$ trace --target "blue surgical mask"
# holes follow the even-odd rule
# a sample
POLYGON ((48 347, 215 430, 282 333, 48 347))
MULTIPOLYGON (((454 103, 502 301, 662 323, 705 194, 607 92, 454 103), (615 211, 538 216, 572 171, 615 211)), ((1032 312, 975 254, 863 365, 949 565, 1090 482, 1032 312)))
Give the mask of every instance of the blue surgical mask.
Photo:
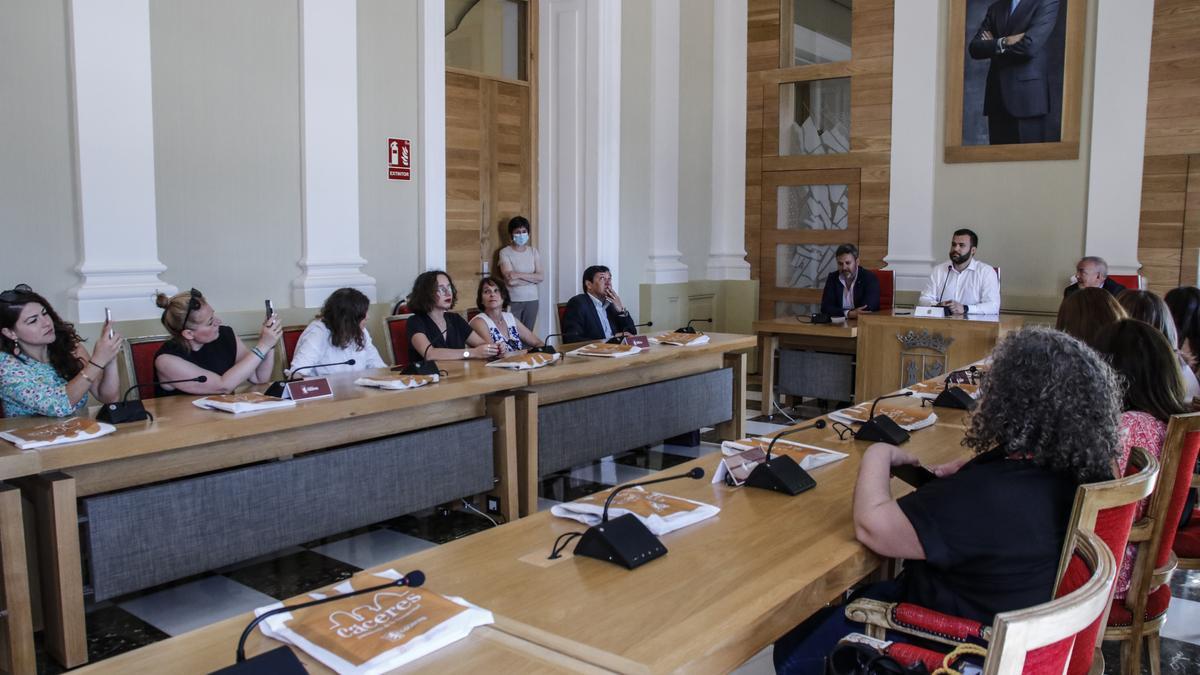
POLYGON ((516 245, 520 246, 524 246, 528 243, 530 238, 528 233, 519 233, 514 235, 513 240, 516 245))

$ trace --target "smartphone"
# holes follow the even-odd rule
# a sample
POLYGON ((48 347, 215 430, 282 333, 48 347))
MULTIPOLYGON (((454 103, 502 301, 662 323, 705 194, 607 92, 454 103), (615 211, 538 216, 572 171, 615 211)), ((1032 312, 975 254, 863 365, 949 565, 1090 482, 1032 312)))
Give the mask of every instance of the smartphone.
POLYGON ((113 338, 114 334, 112 327, 111 329, 112 316, 110 308, 106 307, 105 310, 105 321, 107 325, 109 325, 108 335, 109 339, 113 338))
POLYGON ((265 307, 265 317, 264 321, 269 321, 275 313, 272 300, 267 299, 264 301, 265 307))
POLYGON ((918 488, 937 478, 936 474, 923 466, 908 464, 904 464, 891 467, 891 475, 902 480, 912 486, 918 488))

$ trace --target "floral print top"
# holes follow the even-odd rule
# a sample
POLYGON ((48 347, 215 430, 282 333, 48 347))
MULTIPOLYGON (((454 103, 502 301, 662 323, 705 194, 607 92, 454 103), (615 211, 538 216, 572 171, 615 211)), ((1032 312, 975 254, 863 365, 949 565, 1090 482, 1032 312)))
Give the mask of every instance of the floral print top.
POLYGON ((18 416, 37 415, 61 417, 70 415, 86 406, 89 398, 86 393, 75 406, 70 403, 66 390, 66 382, 49 363, 43 363, 24 356, 14 356, 6 352, 0 352, 0 398, 5 416, 18 416))
MULTIPOLYGON (((1118 459, 1120 475, 1124 475, 1132 447, 1140 447, 1145 449, 1156 458, 1160 456, 1165 439, 1167 424, 1144 412, 1138 411, 1127 411, 1122 414, 1119 432, 1120 436, 1120 455, 1118 459)), ((1126 597, 1130 584, 1133 567, 1136 559, 1137 545, 1131 544, 1126 549, 1116 581, 1114 595, 1118 599, 1126 597)), ((1148 498, 1141 501, 1135 509, 1134 523, 1143 516, 1148 505, 1148 498)))

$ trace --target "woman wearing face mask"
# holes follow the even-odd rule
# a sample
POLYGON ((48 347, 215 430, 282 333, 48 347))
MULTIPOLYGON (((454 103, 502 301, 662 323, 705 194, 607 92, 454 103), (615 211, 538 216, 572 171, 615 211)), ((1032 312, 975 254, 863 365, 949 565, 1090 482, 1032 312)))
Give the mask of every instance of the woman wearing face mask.
POLYGON ((512 244, 499 251, 499 266, 502 277, 509 290, 511 297, 511 312, 518 320, 532 331, 535 327, 538 308, 538 285, 543 279, 543 270, 539 252, 529 244, 530 238, 530 225, 528 220, 521 216, 516 216, 508 223, 508 231, 512 244))

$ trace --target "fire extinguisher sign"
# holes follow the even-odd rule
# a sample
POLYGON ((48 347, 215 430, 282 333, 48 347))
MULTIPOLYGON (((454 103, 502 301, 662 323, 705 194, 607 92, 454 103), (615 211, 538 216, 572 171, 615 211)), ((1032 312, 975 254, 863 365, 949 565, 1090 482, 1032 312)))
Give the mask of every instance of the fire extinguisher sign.
POLYGON ((388 179, 393 180, 411 180, 411 141, 404 139, 388 138, 388 179))

